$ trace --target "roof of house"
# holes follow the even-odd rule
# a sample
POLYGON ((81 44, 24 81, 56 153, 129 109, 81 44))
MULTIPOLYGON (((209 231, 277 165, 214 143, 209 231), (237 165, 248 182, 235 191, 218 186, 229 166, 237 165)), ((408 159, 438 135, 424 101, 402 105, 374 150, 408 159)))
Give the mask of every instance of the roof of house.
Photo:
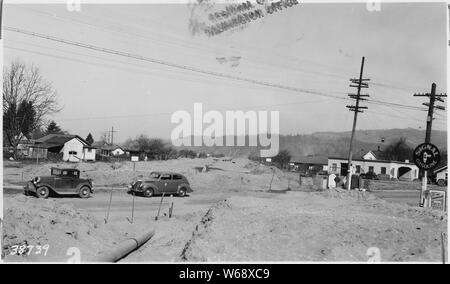
POLYGON ((375 157, 376 160, 389 160, 389 159, 385 152, 378 150, 371 150, 367 152, 360 158, 362 158, 369 153, 372 153, 375 157))
MULTIPOLYGON (((390 160, 376 160, 358 159, 352 159, 352 161, 368 162, 383 163, 392 163, 410 165, 414 165, 415 167, 415 164, 411 162, 394 161, 390 160)), ((329 161, 330 159, 335 160, 341 160, 348 161, 348 157, 342 158, 344 157, 328 157, 329 161)))
POLYGON ((121 146, 115 145, 106 144, 102 142, 98 142, 93 144, 94 145, 98 148, 102 150, 106 150, 111 151, 118 149, 120 149, 124 150, 121 146))
POLYGON ((136 147, 136 148, 131 147, 131 148, 122 149, 125 151, 128 152, 143 152, 141 150, 136 147))
POLYGON ((38 144, 47 145, 52 147, 61 146, 65 144, 67 142, 75 138, 79 139, 83 143, 87 145, 91 145, 90 144, 79 136, 78 135, 64 134, 50 134, 36 140, 35 143, 38 144))
POLYGON ((447 169, 447 165, 443 166, 436 168, 433 172, 433 173, 437 173, 447 169))
POLYGON ((448 165, 447 161, 447 157, 443 157, 445 158, 442 158, 438 165, 433 172, 434 173, 440 172, 447 169, 447 165, 448 165))
POLYGON ((305 164, 320 165, 324 165, 328 164, 328 157, 322 156, 295 156, 295 155, 291 158, 290 162, 293 163, 305 164))
POLYGON ((62 148, 63 146, 64 145, 54 144, 42 143, 38 143, 38 144, 29 145, 30 148, 46 149, 55 148, 59 148, 57 147, 62 148))

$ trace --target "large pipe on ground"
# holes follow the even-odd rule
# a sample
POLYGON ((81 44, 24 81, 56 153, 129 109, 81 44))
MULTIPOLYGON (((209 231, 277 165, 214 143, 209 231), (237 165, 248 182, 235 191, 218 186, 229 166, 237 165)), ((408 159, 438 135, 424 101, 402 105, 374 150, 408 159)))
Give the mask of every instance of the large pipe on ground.
POLYGON ((116 262, 120 260, 143 245, 150 239, 154 236, 155 232, 154 230, 151 230, 138 237, 129 239, 121 243, 115 248, 109 251, 103 253, 97 256, 93 260, 93 262, 116 262))

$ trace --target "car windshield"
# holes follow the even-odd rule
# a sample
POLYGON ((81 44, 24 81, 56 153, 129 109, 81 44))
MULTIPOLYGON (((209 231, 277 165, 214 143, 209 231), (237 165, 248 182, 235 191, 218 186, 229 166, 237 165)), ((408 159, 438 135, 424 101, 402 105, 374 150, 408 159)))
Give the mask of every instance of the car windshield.
POLYGON ((53 170, 52 168, 51 175, 57 175, 57 176, 61 175, 61 170, 59 169, 54 168, 53 170))
POLYGON ((151 179, 152 178, 158 179, 160 177, 160 173, 152 172, 150 175, 151 179))

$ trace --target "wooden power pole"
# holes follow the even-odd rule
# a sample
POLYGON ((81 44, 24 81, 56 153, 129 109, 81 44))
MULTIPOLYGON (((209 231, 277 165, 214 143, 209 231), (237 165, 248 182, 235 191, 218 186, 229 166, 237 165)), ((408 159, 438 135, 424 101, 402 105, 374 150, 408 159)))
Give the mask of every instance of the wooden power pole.
MULTIPOLYGON (((425 143, 431 143, 431 136, 433 117, 434 113, 434 109, 445 110, 445 107, 436 105, 436 101, 444 102, 443 98, 448 96, 445 94, 436 94, 436 84, 433 82, 430 93, 417 93, 413 95, 416 97, 429 97, 429 103, 423 103, 423 105, 428 107, 428 111, 426 123, 426 128, 425 143)), ((425 169, 422 181, 422 190, 421 190, 419 206, 424 207, 424 195, 427 189, 428 177, 428 173, 425 169)))
POLYGON ((111 145, 114 145, 114 132, 118 132, 116 131, 114 131, 114 127, 112 127, 111 132, 111 145))
POLYGON ((351 83, 350 87, 357 88, 357 94, 349 94, 349 97, 356 100, 355 105, 348 105, 347 107, 350 111, 354 112, 354 115, 352 131, 350 142, 348 164, 348 172, 347 179, 348 185, 347 187, 349 191, 351 188, 352 162, 352 158, 353 142, 356 128, 358 113, 363 113, 362 109, 368 109, 364 106, 360 106, 360 101, 367 100, 366 97, 370 96, 367 94, 361 95, 361 88, 368 88, 368 83, 366 82, 371 80, 369 79, 363 79, 363 74, 365 61, 365 57, 362 58, 361 68, 360 72, 359 79, 350 79, 351 83))

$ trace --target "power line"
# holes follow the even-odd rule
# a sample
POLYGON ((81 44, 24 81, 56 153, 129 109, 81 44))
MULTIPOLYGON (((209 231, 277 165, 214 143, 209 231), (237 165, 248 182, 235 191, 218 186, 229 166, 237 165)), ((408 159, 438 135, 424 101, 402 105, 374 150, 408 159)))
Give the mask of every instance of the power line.
MULTIPOLYGON (((126 57, 149 62, 175 68, 189 71, 205 75, 207 75, 244 82, 255 84, 268 87, 277 88, 297 92, 311 94, 341 100, 347 100, 347 98, 328 94, 321 92, 293 87, 257 80, 244 78, 212 71, 205 70, 180 64, 172 63, 161 60, 149 58, 142 56, 133 54, 95 46, 76 42, 50 36, 10 27, 5 27, 5 30, 24 34, 58 42, 83 48, 94 50, 100 52, 126 57)), ((367 103, 390 105, 403 108, 419 110, 425 110, 422 108, 412 106, 369 99, 367 103)))
MULTIPOLYGON (((77 24, 83 24, 88 26, 106 31, 110 31, 140 38, 147 39, 151 39, 152 43, 158 41, 166 45, 175 46, 179 46, 181 45, 187 48, 211 52, 210 48, 216 51, 218 47, 222 48, 224 47, 209 43, 205 46, 188 42, 174 33, 170 33, 170 35, 164 34, 164 37, 170 36, 162 41, 161 36, 156 37, 149 37, 147 33, 154 33, 155 31, 151 31, 147 29, 143 29, 146 31, 145 35, 140 34, 135 32, 134 26, 132 32, 128 31, 126 32, 121 29, 114 29, 109 26, 99 26, 98 23, 99 15, 92 16, 88 16, 83 12, 83 16, 94 19, 95 23, 91 23, 70 18, 64 18, 52 13, 41 11, 37 9, 25 8, 24 9, 49 16, 54 19, 73 22, 77 24), (169 39, 173 36, 173 40, 169 39), (177 39, 177 42, 172 41, 177 39)), ((260 52, 264 52, 264 56, 268 52, 273 55, 287 60, 291 63, 299 60, 298 58, 284 54, 280 54, 271 49, 261 48, 261 46, 252 45, 247 43, 243 45, 251 49, 251 55, 254 55, 255 50, 259 50, 260 52)), ((288 68, 297 72, 311 73, 313 74, 338 78, 346 78, 346 76, 339 74, 323 73, 325 72, 300 70, 297 66, 288 66, 283 64, 279 65, 277 60, 276 65, 283 68, 288 68)), ((393 83, 393 85, 382 83, 373 82, 370 84, 408 92, 413 88, 418 88, 409 86, 407 90, 401 83, 393 83)), ((264 57, 262 58, 258 58, 258 63, 266 64, 273 67, 275 63, 269 62, 261 62, 268 57, 264 57)), ((123 26, 123 22, 112 21, 111 18, 102 18, 113 24, 123 26)), ((319 65, 331 67, 331 65, 322 64, 308 60, 300 60, 309 62, 315 65, 319 65)), ((162 23, 149 19, 145 19, 157 23, 162 23)), ((254 59, 250 58, 251 61, 255 61, 254 59)), ((138 27, 142 29, 142 25, 138 27)))
MULTIPOLYGON (((62 118, 58 120, 63 121, 72 121, 93 120, 109 119, 120 118, 129 118, 144 117, 163 116, 173 115, 173 112, 165 112, 163 113, 156 113, 140 114, 128 115, 106 116, 89 117, 75 118, 62 118)), ((285 103, 281 104, 264 105, 260 105, 246 106, 240 107, 241 111, 243 109, 253 109, 263 107, 267 108, 270 107, 300 105, 312 103, 319 103, 323 104, 325 102, 322 100, 319 101, 317 100, 314 101, 298 102, 285 103)), ((213 110, 221 111, 225 111, 230 110, 226 108, 222 108, 220 109, 215 109, 213 110)))
POLYGON ((115 55, 149 62, 174 68, 181 69, 197 73, 210 75, 212 76, 225 78, 259 85, 287 90, 303 93, 338 99, 342 100, 346 100, 346 98, 331 95, 320 92, 277 84, 253 79, 244 78, 218 72, 205 70, 200 68, 169 62, 163 60, 146 57, 139 55, 96 46, 77 42, 60 38, 11 27, 5 26, 4 29, 8 31, 20 33, 36 37, 54 41, 70 45, 115 55))
MULTIPOLYGON (((72 58, 57 56, 54 54, 48 54, 40 52, 19 48, 5 46, 5 48, 8 48, 21 51, 62 59, 80 63, 88 64, 108 68, 116 69, 119 67, 116 66, 98 63, 91 61, 87 61, 79 60, 72 58)), ((408 110, 417 110, 424 111, 427 109, 414 106, 405 105, 374 100, 369 99, 365 102, 367 103, 391 108, 393 106, 400 108, 404 108, 408 110)), ((96 119, 119 118, 136 117, 149 116, 147 113, 143 115, 121 116, 98 117, 88 118, 89 119, 96 119)), ((91 58, 102 60, 108 60, 108 59, 100 57, 84 54, 71 52, 72 56, 74 54, 91 58)), ((33 44, 27 44, 29 45, 49 49, 55 51, 63 52, 68 53, 67 51, 55 48, 33 44)), ((132 72, 147 73, 158 76, 162 75, 159 73, 151 73, 147 70, 145 71, 129 69, 124 69, 132 72)), ((144 66, 142 66, 128 62, 119 61, 113 60, 115 62, 122 64, 128 64, 140 68, 144 66)), ((420 121, 416 118, 409 119, 404 117, 380 114, 380 115, 392 117, 397 118, 420 121)), ((198 80, 183 79, 177 78, 177 79, 186 81, 191 82, 198 82, 198 80)), ((10 41, 21 43, 26 44, 19 41, 9 40, 10 41)), ((294 105, 299 103, 294 103, 292 104, 282 104, 285 105, 294 105)), ((150 116, 154 115, 162 115, 157 113, 155 114, 150 114, 150 116)), ((163 113, 163 115, 168 115, 171 113, 163 113)), ((66 120, 77 120, 79 119, 68 119, 66 120)), ((85 118, 80 119, 85 121, 85 118)), ((184 76, 185 74, 179 73, 184 76)), ((270 105, 273 106, 279 106, 277 105, 270 105)), ((440 115, 439 113, 436 114, 440 115)))

